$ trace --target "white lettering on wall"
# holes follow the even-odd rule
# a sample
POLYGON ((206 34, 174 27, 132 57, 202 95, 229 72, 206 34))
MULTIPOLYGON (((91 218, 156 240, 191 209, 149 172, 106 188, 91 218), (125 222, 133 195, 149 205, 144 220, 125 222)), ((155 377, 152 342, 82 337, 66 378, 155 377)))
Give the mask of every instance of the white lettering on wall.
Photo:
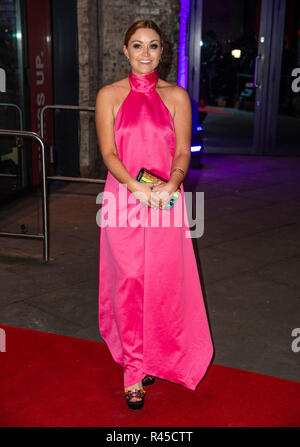
MULTIPOLYGON (((44 69, 45 67, 43 61, 44 53, 43 51, 38 55, 36 56, 35 60, 35 64, 36 72, 35 70, 36 77, 37 95, 36 93, 37 115, 37 122, 38 134, 41 130, 41 121, 40 116, 42 107, 45 105, 45 91, 44 93, 43 88, 45 81, 45 73, 44 69)), ((41 149, 39 145, 39 170, 41 173, 41 149)))
POLYGON ((0 91, 1 93, 5 93, 6 91, 6 73, 4 69, 2 68, 0 68, 0 91))
POLYGON ((297 78, 295 79, 294 79, 291 85, 292 90, 295 94, 296 93, 300 92, 300 68, 294 68, 292 72, 292 76, 297 78))

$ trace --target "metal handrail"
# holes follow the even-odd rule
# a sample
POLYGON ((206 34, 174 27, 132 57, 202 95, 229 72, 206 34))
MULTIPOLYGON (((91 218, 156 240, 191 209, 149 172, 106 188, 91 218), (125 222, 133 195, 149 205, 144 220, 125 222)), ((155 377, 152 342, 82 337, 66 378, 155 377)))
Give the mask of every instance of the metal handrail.
MULTIPOLYGON (((48 189, 47 180, 58 180, 78 182, 97 183, 105 183, 105 179, 94 179, 75 177, 51 176, 47 176, 46 167, 45 147, 44 138, 44 112, 49 109, 59 109, 85 111, 95 111, 95 107, 83 106, 55 105, 46 105, 41 109, 40 118, 40 134, 33 132, 0 129, 0 135, 29 137, 37 140, 41 147, 42 151, 42 191, 43 213, 43 234, 27 234, 8 232, 0 232, 0 236, 18 237, 36 239, 43 239, 44 257, 45 262, 49 262, 49 252, 48 207, 48 189)), ((16 106, 18 109, 18 106, 12 104, 12 106, 16 106)))
MULTIPOLYGON (((40 118, 40 130, 41 136, 44 140, 44 114, 46 110, 51 109, 73 110, 82 111, 94 112, 96 107, 86 106, 61 105, 46 105, 41 109, 40 118)), ((105 179, 93 179, 77 177, 55 176, 47 176, 47 180, 55 180, 64 181, 90 183, 105 183, 105 179)))
POLYGON ((43 243, 44 261, 47 262, 49 261, 49 245, 48 222, 48 196, 47 185, 46 172, 45 153, 45 149, 43 139, 37 133, 24 131, 0 129, 0 135, 15 136, 26 137, 34 139, 40 144, 42 151, 42 199, 43 221, 43 234, 27 234, 8 232, 0 232, 0 236, 13 237, 27 238, 36 239, 43 239, 43 243))

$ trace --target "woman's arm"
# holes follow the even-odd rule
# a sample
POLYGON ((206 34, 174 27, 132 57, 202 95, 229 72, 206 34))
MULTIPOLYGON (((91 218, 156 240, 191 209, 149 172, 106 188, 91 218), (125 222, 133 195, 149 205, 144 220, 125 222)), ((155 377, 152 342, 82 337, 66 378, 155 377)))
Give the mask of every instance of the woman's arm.
POLYGON ((175 108, 174 123, 176 139, 176 146, 171 169, 169 182, 174 185, 175 191, 183 181, 189 168, 191 157, 190 147, 191 141, 192 119, 192 114, 190 98, 186 90, 182 87, 176 85, 174 92, 174 102, 175 108), (184 171, 184 175, 179 171, 171 171, 175 168, 179 168, 184 171))
POLYGON ((119 158, 114 137, 114 118, 113 111, 115 94, 114 89, 110 84, 100 89, 97 94, 96 101, 95 122, 99 146, 105 166, 118 181, 123 184, 126 184, 129 191, 133 192, 139 184, 139 182, 131 176, 119 158))

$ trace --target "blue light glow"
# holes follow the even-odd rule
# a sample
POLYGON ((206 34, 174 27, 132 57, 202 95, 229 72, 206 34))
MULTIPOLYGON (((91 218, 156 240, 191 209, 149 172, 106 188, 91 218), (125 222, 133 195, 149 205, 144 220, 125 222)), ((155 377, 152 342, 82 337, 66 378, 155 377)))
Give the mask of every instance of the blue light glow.
POLYGON ((188 56, 186 55, 187 39, 187 26, 189 14, 190 6, 190 0, 180 0, 180 7, 181 7, 179 15, 180 19, 179 34, 178 57, 178 71, 177 84, 183 88, 187 89, 188 72, 188 56))
POLYGON ((191 152, 197 152, 201 151, 202 147, 202 145, 198 145, 200 146, 191 146, 191 152))

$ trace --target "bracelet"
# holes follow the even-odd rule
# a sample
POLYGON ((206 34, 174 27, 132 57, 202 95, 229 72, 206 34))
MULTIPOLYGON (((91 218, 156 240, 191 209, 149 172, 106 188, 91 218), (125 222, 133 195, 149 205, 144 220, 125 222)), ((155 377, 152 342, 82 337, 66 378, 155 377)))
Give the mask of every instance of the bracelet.
POLYGON ((183 175, 185 175, 185 173, 182 169, 178 168, 173 168, 171 171, 171 173, 176 170, 177 171, 178 171, 183 175))

